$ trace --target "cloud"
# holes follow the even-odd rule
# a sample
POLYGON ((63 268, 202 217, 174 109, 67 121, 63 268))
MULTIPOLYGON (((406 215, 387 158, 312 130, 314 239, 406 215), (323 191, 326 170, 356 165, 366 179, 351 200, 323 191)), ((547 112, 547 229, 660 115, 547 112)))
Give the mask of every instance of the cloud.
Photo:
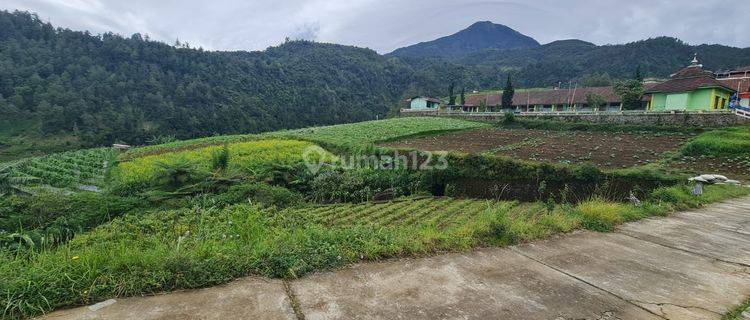
POLYGON ((41 18, 59 26, 99 33, 110 31, 128 36, 133 33, 148 34, 151 38, 171 43, 176 39, 212 50, 259 50, 283 42, 286 37, 369 47, 384 53, 399 47, 454 33, 476 21, 487 20, 507 25, 544 43, 560 39, 575 38, 600 44, 624 43, 663 35, 677 37, 692 44, 717 43, 741 47, 750 47, 750 39, 744 26, 750 7, 750 0, 716 0, 694 1, 672 0, 633 0, 626 2, 615 0, 571 0, 567 1, 549 0, 524 1, 516 0, 398 0, 255 0, 251 2, 239 0, 204 1, 190 0, 128 0, 2 0, 0 8, 12 10, 17 9, 37 12, 41 18))

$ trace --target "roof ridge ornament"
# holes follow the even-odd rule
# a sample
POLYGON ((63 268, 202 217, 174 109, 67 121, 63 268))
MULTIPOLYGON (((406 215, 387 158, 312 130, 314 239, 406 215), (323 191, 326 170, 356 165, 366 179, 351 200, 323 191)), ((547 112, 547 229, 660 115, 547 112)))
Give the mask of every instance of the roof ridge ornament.
POLYGON ((694 58, 692 59, 690 67, 702 67, 702 64, 700 64, 698 59, 697 57, 697 53, 694 53, 694 58))

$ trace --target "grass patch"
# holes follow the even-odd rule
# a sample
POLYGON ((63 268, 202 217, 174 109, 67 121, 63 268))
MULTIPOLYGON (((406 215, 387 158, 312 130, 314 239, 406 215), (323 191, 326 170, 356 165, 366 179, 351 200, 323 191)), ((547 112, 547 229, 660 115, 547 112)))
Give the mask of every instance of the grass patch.
POLYGON ((750 155, 750 125, 746 125, 715 130, 704 133, 693 139, 687 143, 681 148, 680 153, 685 156, 703 156, 724 157, 743 156, 750 155))
POLYGON ((167 152, 181 151, 208 146, 272 138, 283 139, 298 139, 316 142, 326 147, 358 148, 378 142, 413 136, 427 135, 452 131, 483 127, 489 125, 484 123, 463 120, 431 117, 409 117, 405 118, 395 118, 346 124, 280 131, 249 135, 233 135, 219 136, 172 142, 151 146, 140 147, 129 151, 120 158, 126 160, 139 157, 167 152))
MULTIPOLYGON (((122 190, 135 190, 158 184, 161 176, 166 167, 181 167, 186 174, 190 171, 206 174, 212 170, 212 159, 225 147, 219 146, 210 146, 196 149, 145 156, 129 161, 120 163, 113 175, 122 190)), ((241 173, 247 176, 258 175, 265 167, 296 164, 302 162, 305 150, 316 147, 313 143, 303 141, 270 139, 228 144, 228 160, 226 164, 229 171, 241 173)), ((313 153, 309 155, 310 161, 320 156, 333 159, 332 155, 319 148, 320 153, 313 153)))
POLYGON ((734 309, 725 314, 722 318, 722 320, 740 320, 745 319, 742 317, 742 313, 746 310, 750 309, 750 299, 747 299, 745 302, 738 306, 734 309))
POLYGON ((275 132, 270 134, 285 137, 292 137, 341 146, 355 147, 360 145, 386 141, 406 137, 452 131, 483 127, 488 125, 483 123, 449 118, 425 117, 405 117, 338 125, 275 132))
POLYGON ((507 245, 546 237, 553 234, 583 228, 609 232, 616 224, 652 215, 664 215, 674 210, 750 193, 748 188, 725 186, 706 186, 704 196, 690 198, 688 189, 681 187, 662 188, 638 207, 593 199, 578 205, 538 203, 522 204, 512 202, 459 199, 431 199, 417 198, 381 204, 371 211, 366 205, 341 204, 324 206, 296 207, 282 210, 249 204, 218 207, 209 204, 174 210, 155 210, 147 213, 129 214, 75 237, 69 242, 48 250, 12 253, 0 251, 0 290, 3 294, 4 318, 29 317, 59 307, 97 302, 104 299, 215 285, 247 274, 257 274, 274 277, 298 277, 313 271, 338 267, 355 261, 463 250, 482 245, 507 245))

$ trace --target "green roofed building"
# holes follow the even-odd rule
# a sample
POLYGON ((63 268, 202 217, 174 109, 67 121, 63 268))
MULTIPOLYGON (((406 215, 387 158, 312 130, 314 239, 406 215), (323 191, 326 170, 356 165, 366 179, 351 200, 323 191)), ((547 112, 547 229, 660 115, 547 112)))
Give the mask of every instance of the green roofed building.
POLYGON ((716 79, 715 75, 711 72, 703 69, 696 56, 692 61, 691 65, 670 76, 669 80, 651 87, 644 92, 651 97, 647 108, 652 111, 667 111, 671 110, 690 111, 705 111, 726 109, 734 90, 716 79))

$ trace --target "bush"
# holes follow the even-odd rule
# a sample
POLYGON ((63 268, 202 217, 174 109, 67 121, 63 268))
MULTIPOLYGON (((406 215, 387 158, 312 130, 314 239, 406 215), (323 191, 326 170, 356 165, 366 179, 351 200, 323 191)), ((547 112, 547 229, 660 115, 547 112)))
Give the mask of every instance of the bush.
POLYGON ((394 197, 411 195, 418 189, 419 173, 403 169, 390 170, 382 169, 369 169, 347 170, 326 169, 320 172, 310 183, 310 197, 313 201, 321 203, 352 202, 361 202, 372 200, 375 195, 388 191, 394 197))
POLYGON ((211 168, 215 171, 223 171, 227 169, 229 162, 229 157, 230 157, 228 144, 226 142, 221 149, 213 149, 211 156, 211 168))
POLYGON ((273 186, 262 183, 244 183, 237 185, 231 186, 227 191, 213 197, 219 206, 224 206, 246 202, 260 204, 264 206, 273 206, 279 208, 284 208, 300 205, 304 200, 302 195, 285 188, 277 186, 273 186))
POLYGON ((112 219, 141 207, 142 203, 139 199, 131 197, 123 197, 97 193, 85 192, 67 195, 55 193, 44 193, 28 196, 11 197, 0 202, 0 230, 13 233, 21 233, 30 237, 36 245, 50 245, 69 240, 76 234, 89 230, 112 219))
POLYGON ((604 200, 595 198, 577 205, 576 209, 581 214, 581 223, 583 227, 591 230, 603 232, 609 232, 613 230, 614 226, 624 221, 621 215, 627 209, 625 205, 614 203, 604 201, 604 200))

